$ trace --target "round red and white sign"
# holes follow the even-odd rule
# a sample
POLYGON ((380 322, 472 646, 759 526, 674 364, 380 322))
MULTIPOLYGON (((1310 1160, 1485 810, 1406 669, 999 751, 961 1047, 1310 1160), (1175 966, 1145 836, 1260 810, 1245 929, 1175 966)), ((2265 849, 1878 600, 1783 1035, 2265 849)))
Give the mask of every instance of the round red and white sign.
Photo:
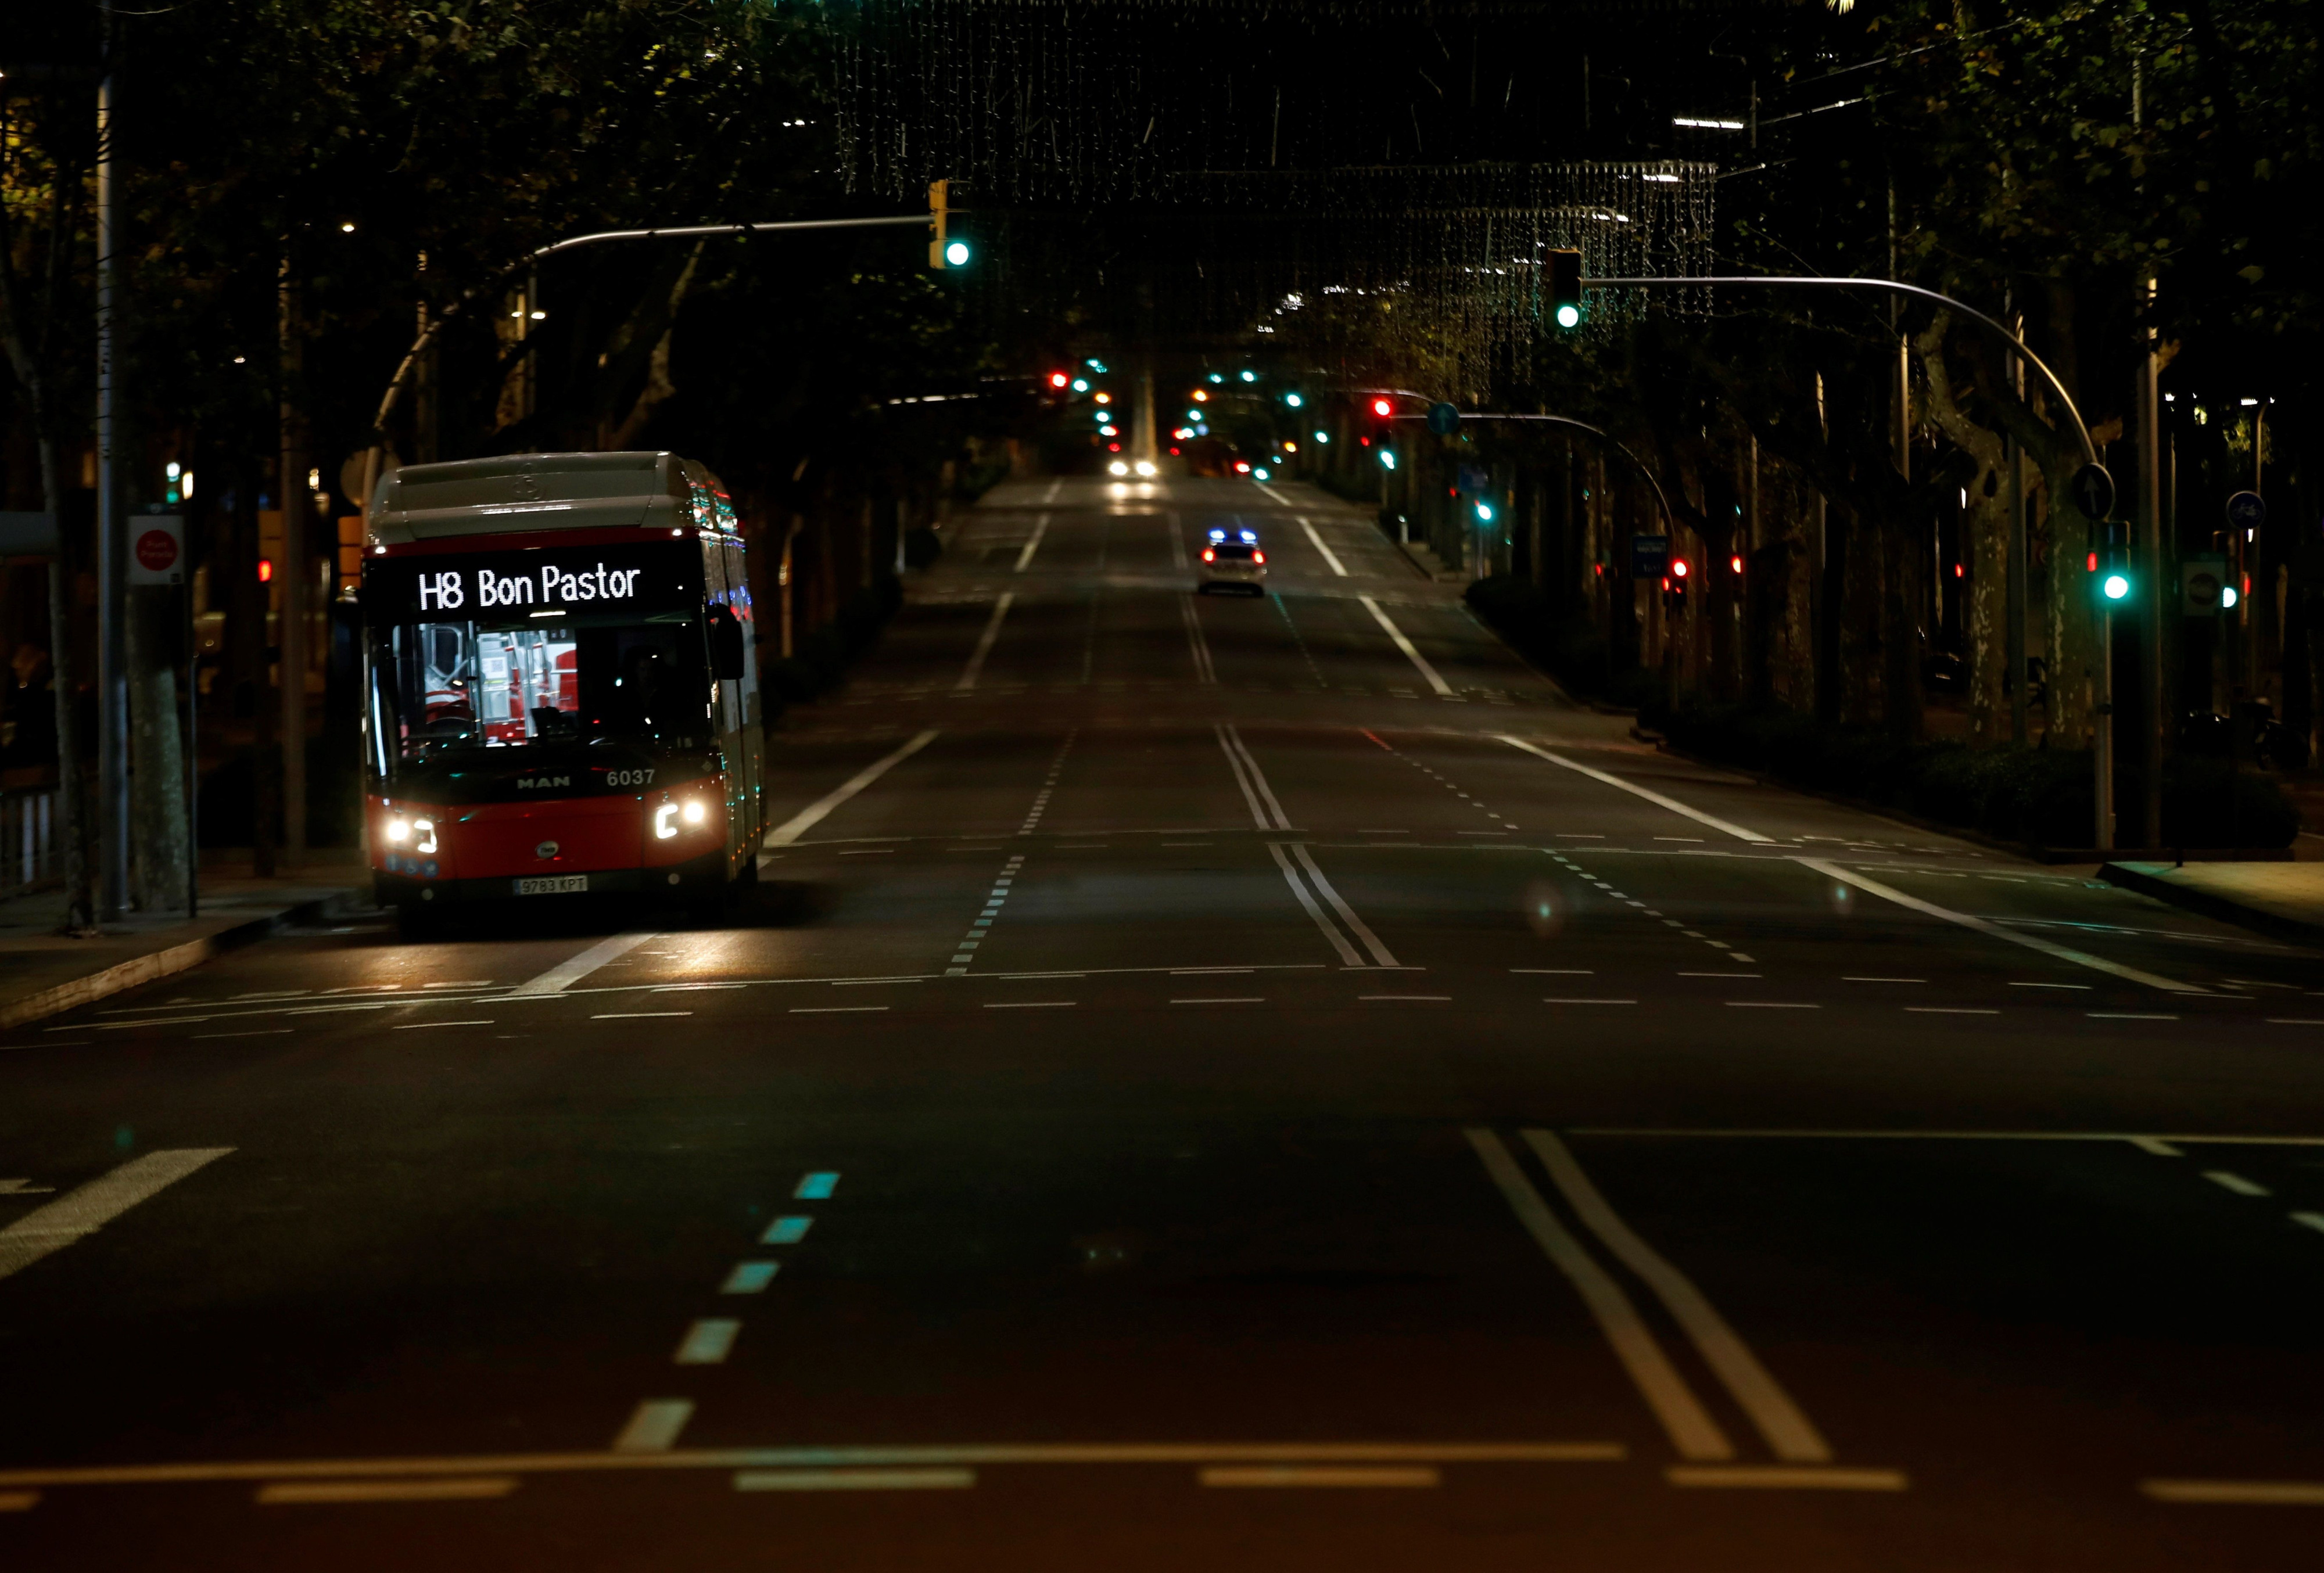
POLYGON ((143 531, 135 541, 134 550, 139 565, 149 573, 166 573, 177 566, 180 548, 176 536, 166 530, 156 529, 143 531))

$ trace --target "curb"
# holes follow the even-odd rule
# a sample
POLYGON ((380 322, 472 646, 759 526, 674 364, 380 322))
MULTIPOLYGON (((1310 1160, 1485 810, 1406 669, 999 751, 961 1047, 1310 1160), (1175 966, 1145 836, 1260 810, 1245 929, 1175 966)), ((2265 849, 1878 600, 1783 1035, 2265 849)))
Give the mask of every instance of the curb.
POLYGON ((2153 876, 2135 867, 2110 861, 2099 867, 2097 877, 2111 884, 2148 896, 2189 911, 2281 940, 2307 945, 2324 946, 2324 926, 2282 916, 2153 876))
POLYGON ((268 937, 280 928, 334 915, 355 892, 351 890, 310 899, 244 922, 203 937, 114 964, 98 971, 0 1005, 0 1030, 9 1030, 195 967, 220 955, 268 937))

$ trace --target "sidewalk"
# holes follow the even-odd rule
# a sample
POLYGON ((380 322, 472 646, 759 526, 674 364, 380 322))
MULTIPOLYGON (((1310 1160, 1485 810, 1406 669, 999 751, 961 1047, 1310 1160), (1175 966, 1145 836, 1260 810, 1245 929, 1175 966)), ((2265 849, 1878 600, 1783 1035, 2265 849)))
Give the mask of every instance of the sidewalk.
POLYGON ((2324 945, 2324 861, 2190 863, 2181 867, 2158 862, 2108 862, 2098 869, 2098 878, 2202 915, 2296 943, 2324 945))
POLYGON ((318 921, 336 913, 369 906, 369 878, 355 852, 334 849, 318 851, 297 878, 253 878, 246 865, 204 869, 199 916, 189 922, 180 913, 131 916, 88 939, 69 938, 58 934, 66 909, 62 892, 51 889, 0 902, 0 1030, 14 1028, 200 964, 219 953, 261 939, 282 924, 318 921))

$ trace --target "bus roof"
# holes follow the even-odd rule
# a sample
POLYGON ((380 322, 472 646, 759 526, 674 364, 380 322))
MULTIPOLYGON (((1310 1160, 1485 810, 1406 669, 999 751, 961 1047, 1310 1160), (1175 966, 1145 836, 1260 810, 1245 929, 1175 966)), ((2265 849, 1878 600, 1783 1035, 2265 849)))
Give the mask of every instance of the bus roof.
POLYGON ((678 527, 701 522, 692 504, 700 501, 697 487, 724 499, 724 488, 705 466, 669 452, 627 451, 605 453, 527 454, 402 467, 385 476, 375 489, 365 520, 369 545, 388 546, 468 536, 596 529, 678 527))

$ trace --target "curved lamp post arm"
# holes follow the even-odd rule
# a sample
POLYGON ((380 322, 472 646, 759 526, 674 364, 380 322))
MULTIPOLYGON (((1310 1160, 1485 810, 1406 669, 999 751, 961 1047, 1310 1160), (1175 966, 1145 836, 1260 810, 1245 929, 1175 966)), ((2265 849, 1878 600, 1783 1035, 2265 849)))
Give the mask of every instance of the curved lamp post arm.
POLYGON ((2061 380, 2024 343, 1993 317, 1956 299, 1926 288, 1891 280, 1870 278, 1833 278, 1805 276, 1730 276, 1689 277, 1670 276, 1647 278, 1589 278, 1582 281, 1583 287, 1660 288, 1686 288, 1710 286, 1769 286, 1869 289, 1934 301, 1969 317, 1986 327, 2039 372, 2052 388, 2073 422, 2087 463, 2096 466, 2099 460, 2084 419, 2061 380))
MULTIPOLYGON (((1674 515, 1657 477, 1625 444, 1603 429, 1571 418, 1547 414, 1499 413, 1486 414, 1462 412, 1462 422, 1504 421, 1549 424, 1571 428, 1599 437, 1619 453, 1653 489, 1668 530, 1674 536, 1678 532, 1674 515)), ((1425 420, 1425 416, 1406 415, 1392 418, 1397 420, 1425 420)))
POLYGON ((364 506, 367 510, 377 482, 384 428, 420 357, 434 341, 440 328, 484 291, 497 286, 514 273, 551 256, 586 245, 618 241, 687 238, 790 231, 933 225, 934 213, 881 216, 674 226, 597 232, 571 237, 542 246, 466 289, 439 313, 434 314, 401 362, 386 386, 373 423, 374 437, 364 455, 364 506))

